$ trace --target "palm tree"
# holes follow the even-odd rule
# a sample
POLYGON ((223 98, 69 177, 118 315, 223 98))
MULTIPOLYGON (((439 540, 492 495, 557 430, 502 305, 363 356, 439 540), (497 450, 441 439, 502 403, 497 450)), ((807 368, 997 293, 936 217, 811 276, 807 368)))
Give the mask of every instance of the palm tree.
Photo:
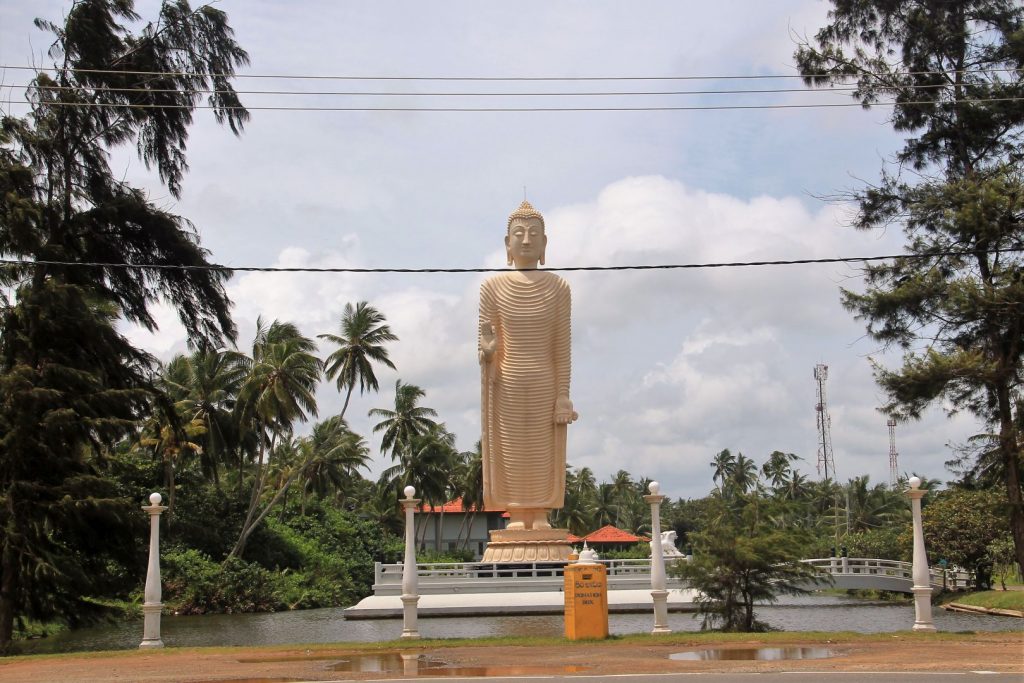
POLYGON ((403 451, 409 448, 414 437, 425 434, 438 424, 430 418, 437 416, 436 410, 418 405, 419 400, 425 396, 425 392, 418 386, 410 384, 402 384, 401 380, 397 380, 395 387, 395 410, 374 408, 369 411, 369 416, 383 419, 372 428, 374 433, 383 432, 381 447, 382 452, 390 452, 392 459, 399 459, 403 451))
POLYGON ((239 452, 239 434, 234 415, 238 395, 249 368, 248 358, 236 351, 220 349, 199 349, 185 359, 186 371, 183 388, 186 393, 176 404, 178 411, 190 421, 199 420, 205 428, 200 455, 200 463, 204 476, 212 480, 216 488, 220 489, 219 464, 228 460, 230 454, 239 452))
POLYGON ((630 473, 621 469, 613 476, 611 483, 611 490, 615 500, 615 506, 616 510, 615 521, 616 526, 621 526, 623 518, 627 515, 625 514, 635 506, 633 504, 636 499, 635 483, 633 481, 630 473))
POLYGON ((744 494, 752 490, 756 487, 758 481, 756 464, 749 458, 739 453, 735 460, 734 466, 729 479, 729 483, 739 492, 744 494))
POLYGON ((334 343, 339 347, 328 356, 325 362, 327 378, 336 379, 337 390, 347 392, 340 416, 344 417, 353 391, 358 383, 361 395, 368 389, 378 392, 379 388, 373 368, 375 362, 395 370, 383 343, 399 340, 386 323, 383 315, 363 300, 353 307, 349 302, 344 309, 340 325, 340 335, 322 334, 317 336, 334 343))
POLYGON ((455 494, 462 499, 464 515, 457 537, 463 549, 468 545, 476 515, 484 506, 483 493, 481 441, 477 441, 473 451, 459 453, 455 479, 455 494), (461 537, 465 530, 465 540, 461 537))
POLYGON ((318 413, 314 393, 322 371, 322 362, 311 353, 316 347, 312 340, 302 335, 293 323, 274 321, 269 327, 263 328, 262 320, 258 320, 256 338, 253 345, 253 357, 248 376, 240 392, 239 403, 242 422, 258 438, 258 454, 252 492, 245 520, 237 542, 228 557, 240 556, 249 536, 286 491, 291 482, 302 469, 296 468, 289 475, 261 513, 257 511, 271 469, 270 460, 278 439, 291 433, 293 423, 297 420, 303 422, 318 413))
POLYGON ((305 514, 305 497, 311 491, 320 499, 326 498, 331 489, 340 494, 345 492, 359 475, 358 470, 368 466, 369 450, 365 442, 361 437, 350 430, 344 419, 339 416, 334 416, 315 425, 311 436, 307 439, 310 449, 308 457, 304 458, 300 475, 302 482, 302 514, 305 514))
MULTIPOLYGON (((452 491, 452 473, 456 466, 457 452, 455 448, 455 437, 441 424, 432 427, 425 433, 412 436, 408 446, 399 451, 398 462, 381 473, 381 480, 388 482, 397 491, 407 485, 413 485, 426 505, 440 507, 448 500, 452 491)), ((443 509, 436 520, 435 549, 440 551, 440 527, 443 523, 443 509)), ((421 527, 421 533, 425 538, 426 524, 421 527)))
POLYGON ((713 460, 710 464, 715 470, 713 476, 713 481, 717 483, 720 489, 724 487, 726 481, 732 478, 732 475, 735 468, 736 459, 728 449, 724 449, 715 455, 713 460))
POLYGON ((779 489, 787 480, 791 472, 791 464, 800 458, 792 453, 786 453, 776 450, 771 453, 768 459, 763 465, 761 469, 762 473, 770 483, 773 489, 779 489))
POLYGON ((787 478, 776 491, 784 500, 797 501, 802 500, 808 497, 811 491, 808 478, 800 473, 796 470, 792 470, 787 478))
POLYGON ((603 483, 598 486, 592 509, 593 513, 593 522, 596 527, 601 527, 610 524, 614 524, 618 516, 618 508, 617 501, 612 484, 608 483, 603 483))
POLYGON ((889 524, 909 514, 907 499, 900 493, 892 491, 887 485, 879 483, 872 487, 869 483, 869 476, 863 475, 850 480, 845 488, 846 492, 848 531, 853 533, 866 531, 889 524))

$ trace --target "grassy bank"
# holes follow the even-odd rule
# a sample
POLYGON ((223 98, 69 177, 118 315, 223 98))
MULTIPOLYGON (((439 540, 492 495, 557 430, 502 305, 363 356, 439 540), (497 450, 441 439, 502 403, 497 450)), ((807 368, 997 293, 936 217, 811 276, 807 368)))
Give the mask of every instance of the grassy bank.
POLYGON ((995 609, 1006 609, 1024 611, 1024 591, 996 591, 984 591, 967 594, 958 594, 943 602, 954 602, 965 605, 995 609))

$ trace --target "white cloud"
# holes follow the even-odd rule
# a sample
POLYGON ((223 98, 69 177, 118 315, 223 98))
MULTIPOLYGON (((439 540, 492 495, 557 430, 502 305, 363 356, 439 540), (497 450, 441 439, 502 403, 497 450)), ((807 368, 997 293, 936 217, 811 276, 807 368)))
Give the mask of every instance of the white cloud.
MULTIPOLYGON (((196 224, 214 261, 227 264, 333 267, 504 267, 504 217, 518 204, 523 186, 549 223, 548 266, 696 263, 896 253, 899 234, 867 235, 843 226, 839 208, 812 199, 876 178, 881 159, 901 143, 885 123, 886 110, 827 110, 667 112, 409 113, 255 111, 243 137, 233 138, 201 110, 191 131, 184 196, 175 203, 128 150, 115 156, 118 173, 196 224)), ((854 266, 809 265, 564 274, 574 290, 574 399, 582 418, 570 430, 570 460, 606 476, 621 468, 660 480, 667 495, 702 495, 711 485, 708 460, 724 446, 761 459, 774 448, 797 452, 813 470, 816 444, 812 366, 829 363, 833 434, 840 473, 869 472, 876 481, 887 478, 888 435, 865 355, 878 351, 839 304, 838 286, 860 286, 854 266)), ((222 0, 238 39, 254 59, 248 74, 455 76, 646 76, 793 73, 791 29, 814 33, 828 7, 817 0, 700 3, 525 0, 512 6, 465 0, 442 4, 305 2, 300 10, 267 0, 222 0)), ((293 320, 308 336, 336 330, 344 303, 367 300, 384 312, 402 341, 391 350, 399 371, 380 371, 381 394, 354 398, 348 414, 354 427, 369 435, 368 407, 390 404, 395 379, 419 384, 467 449, 479 430, 476 353, 477 275, 412 275, 241 273, 229 283, 242 349, 248 346, 257 316, 293 320)), ((436 98, 242 95, 247 104, 486 106, 758 103, 807 101, 814 93, 782 95, 632 97, 436 98)), ((937 410, 919 424, 900 426, 897 440, 906 469, 941 477, 946 442, 971 432, 969 418, 947 421, 937 410)), ((24 65, 48 40, 29 23, 35 15, 58 18, 68 2, 0 3, 0 62, 24 65)), ((758 87, 757 83, 732 80, 532 84, 539 90, 674 90, 758 87)), ((169 307, 156 307, 159 332, 128 331, 132 339, 162 357, 184 350, 184 337, 169 307)), ((365 90, 526 90, 527 83, 359 82, 365 90)), ((245 79, 241 89, 355 90, 353 82, 245 79)), ((338 393, 326 385, 320 392, 321 416, 340 409, 338 393)), ((139 0, 138 11, 149 18, 158 2, 139 0)), ((10 71, 4 84, 25 82, 10 71)))

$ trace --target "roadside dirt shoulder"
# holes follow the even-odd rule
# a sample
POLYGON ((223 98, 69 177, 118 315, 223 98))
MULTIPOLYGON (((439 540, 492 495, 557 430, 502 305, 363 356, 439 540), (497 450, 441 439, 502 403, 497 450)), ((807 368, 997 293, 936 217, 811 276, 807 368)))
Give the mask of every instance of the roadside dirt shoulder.
POLYGON ((703 640, 698 643, 671 636, 643 641, 586 643, 534 646, 487 646, 432 647, 429 643, 402 648, 373 650, 338 647, 196 648, 9 658, 0 662, 0 679, 8 683, 68 680, 84 683, 172 681, 194 683, 220 681, 260 681, 264 683, 284 683, 288 681, 368 680, 416 675, 423 678, 440 675, 552 675, 719 671, 743 672, 798 671, 991 671, 1024 674, 1024 633, 966 634, 940 638, 903 633, 836 641, 768 642, 753 636, 748 640, 716 643, 703 640), (835 655, 825 659, 774 661, 679 661, 668 659, 673 653, 714 648, 733 651, 761 647, 802 647, 830 648, 835 655), (378 671, 346 671, 339 668, 373 668, 376 660, 378 671))

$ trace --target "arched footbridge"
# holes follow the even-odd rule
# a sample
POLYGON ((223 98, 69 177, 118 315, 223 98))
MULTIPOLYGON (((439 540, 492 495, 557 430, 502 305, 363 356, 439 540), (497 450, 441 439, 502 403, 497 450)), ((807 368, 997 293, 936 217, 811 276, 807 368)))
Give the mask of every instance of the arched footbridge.
MULTIPOLYGON (((833 582, 831 587, 841 589, 871 589, 911 593, 913 588, 912 567, 911 563, 882 559, 860 558, 842 558, 822 558, 803 560, 831 577, 833 582)), ((932 568, 930 572, 930 581, 932 588, 940 590, 962 590, 970 586, 971 578, 970 572, 932 568)))

